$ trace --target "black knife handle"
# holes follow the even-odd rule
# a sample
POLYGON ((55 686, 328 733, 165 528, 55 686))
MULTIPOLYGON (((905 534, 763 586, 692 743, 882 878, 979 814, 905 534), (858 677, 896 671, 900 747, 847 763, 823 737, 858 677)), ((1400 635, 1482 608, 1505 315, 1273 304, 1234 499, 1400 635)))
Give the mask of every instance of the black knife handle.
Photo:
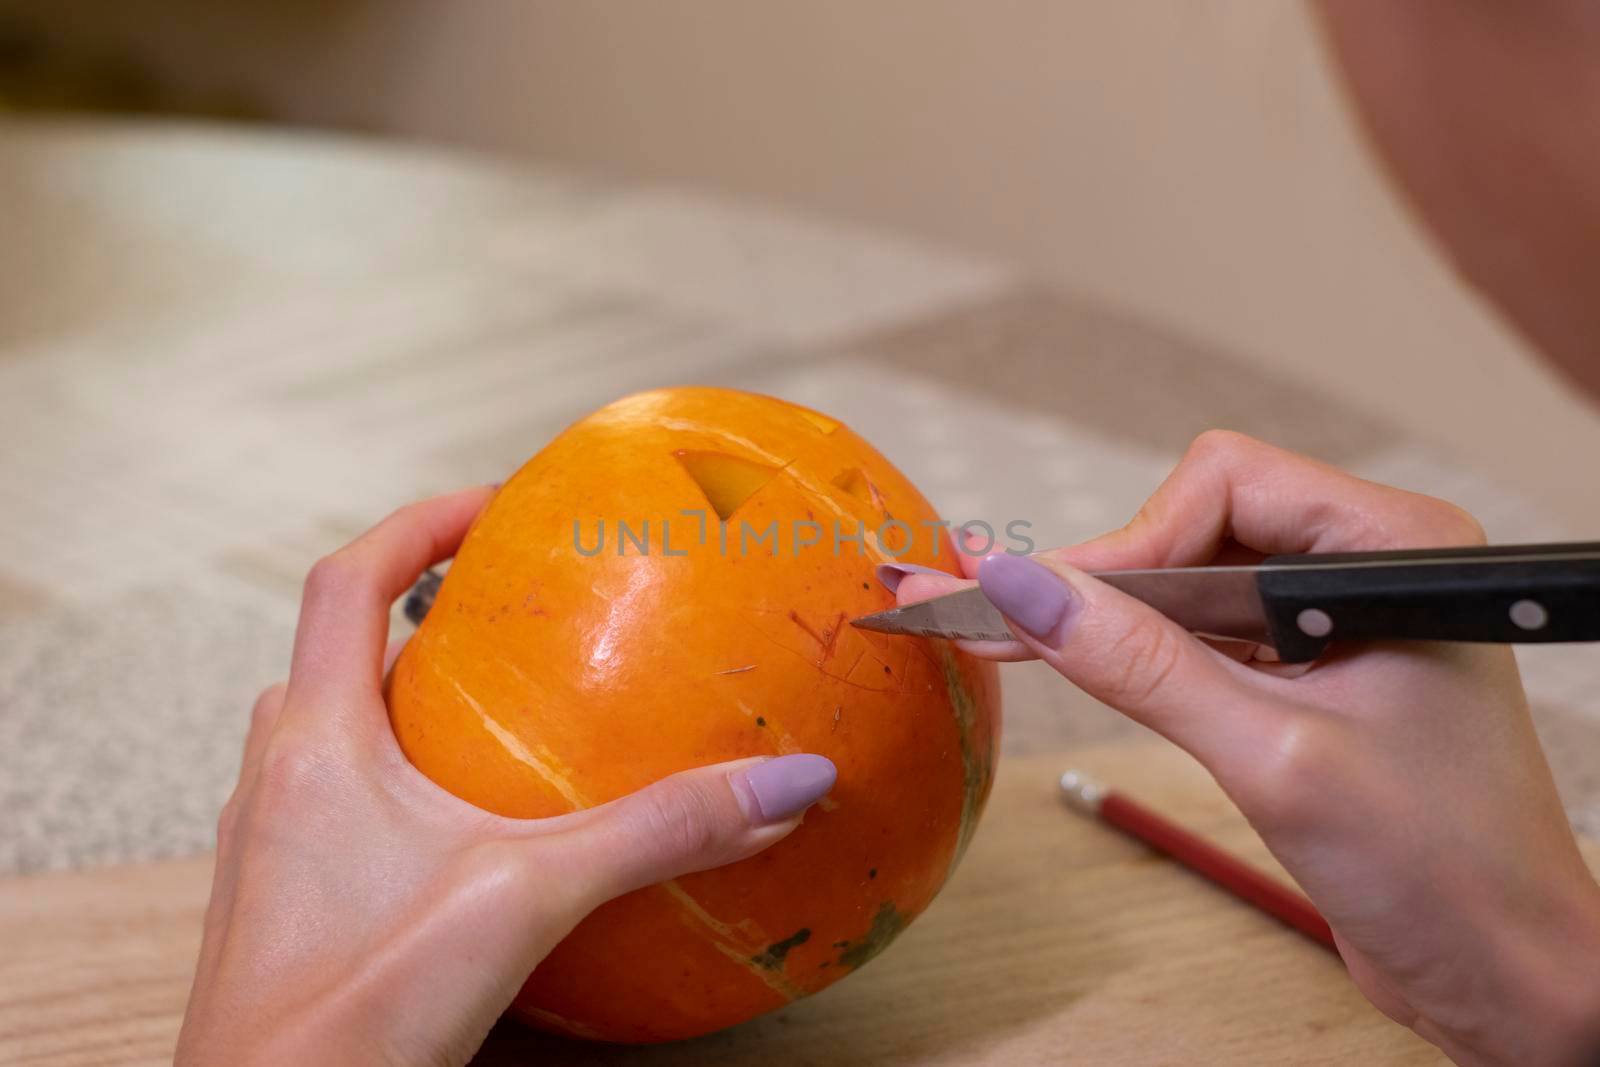
POLYGON ((1262 561, 1257 583, 1279 658, 1288 663, 1314 660, 1335 640, 1423 640, 1505 643, 1600 641, 1600 543, 1277 556, 1262 561))

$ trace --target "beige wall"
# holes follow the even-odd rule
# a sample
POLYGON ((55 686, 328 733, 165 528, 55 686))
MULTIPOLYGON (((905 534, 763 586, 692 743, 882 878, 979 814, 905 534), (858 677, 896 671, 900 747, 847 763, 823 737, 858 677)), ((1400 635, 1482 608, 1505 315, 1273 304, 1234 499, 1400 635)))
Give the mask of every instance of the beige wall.
POLYGON ((913 233, 1018 263, 1061 285, 1145 314, 1403 420, 1500 478, 1523 481, 1532 497, 1600 526, 1600 494, 1588 492, 1584 457, 1600 455, 1600 419, 1557 386, 1472 296, 1457 285, 1385 186, 1354 131, 1304 6, 1272 0, 843 0, 591 4, 500 0, 275 5, 255 10, 137 0, 98 33, 136 37, 192 77, 250 84, 292 115, 522 153, 569 165, 765 198, 913 233))

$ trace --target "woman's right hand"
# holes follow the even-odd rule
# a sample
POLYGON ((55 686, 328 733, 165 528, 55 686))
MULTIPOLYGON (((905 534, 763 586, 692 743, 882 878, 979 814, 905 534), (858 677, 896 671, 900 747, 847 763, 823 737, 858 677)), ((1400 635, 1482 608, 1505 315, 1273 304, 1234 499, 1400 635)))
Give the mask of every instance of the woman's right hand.
MULTIPOLYGON (((1089 543, 1027 557, 992 555, 975 568, 978 581, 1021 638, 1017 644, 974 643, 972 651, 998 660, 1037 655, 1080 688, 1182 746, 1207 767, 1328 919, 1352 978, 1376 1006, 1465 1064, 1593 1063, 1600 1044, 1600 890, 1583 863, 1534 730, 1511 650, 1489 645, 1402 643, 1340 646, 1309 669, 1239 658, 1202 642, 1144 604, 1093 578, 1084 571, 1201 565, 1277 554, 1482 544, 1482 530, 1468 514, 1444 502, 1372 483, 1236 434, 1211 433, 1201 438, 1128 526, 1089 543)), ((901 603, 925 599, 964 583, 954 578, 910 573, 897 583, 901 603)))

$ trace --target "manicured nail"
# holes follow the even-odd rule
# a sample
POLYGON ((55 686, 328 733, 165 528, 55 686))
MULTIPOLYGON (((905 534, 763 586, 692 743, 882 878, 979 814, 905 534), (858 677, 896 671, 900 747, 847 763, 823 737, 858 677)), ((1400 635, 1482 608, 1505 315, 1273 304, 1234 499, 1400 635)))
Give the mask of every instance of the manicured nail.
POLYGON ((404 601, 403 612, 406 617, 413 625, 420 626, 423 620, 430 611, 442 583, 442 577, 436 570, 430 569, 422 574, 409 592, 404 601))
POLYGON ((1054 571, 1027 557, 999 553, 986 557, 979 567, 978 580, 981 589, 991 603, 1029 635, 1041 641, 1060 641, 1073 618, 1079 598, 1054 571))
POLYGON ((925 566, 907 563, 887 563, 878 565, 876 572, 877 579, 891 592, 895 592, 903 579, 910 574, 922 574, 951 576, 948 572, 925 566))
POLYGON ((836 766, 824 756, 802 753, 778 757, 734 773, 730 781, 748 819, 757 825, 780 822, 799 814, 831 790, 837 778, 836 766))

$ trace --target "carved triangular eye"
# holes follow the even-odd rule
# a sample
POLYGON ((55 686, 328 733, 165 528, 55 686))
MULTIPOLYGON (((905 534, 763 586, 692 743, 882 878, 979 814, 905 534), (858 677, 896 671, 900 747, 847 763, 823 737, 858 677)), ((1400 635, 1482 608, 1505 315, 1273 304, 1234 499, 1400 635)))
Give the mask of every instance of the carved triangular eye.
POLYGON ((756 492, 780 472, 778 468, 723 453, 680 450, 674 454, 705 495, 708 502, 721 520, 725 521, 756 492))
POLYGON ((836 431, 840 425, 838 421, 816 412, 798 405, 793 405, 797 413, 826 435, 830 435, 836 431))
POLYGON ((883 504, 881 495, 875 484, 858 468, 852 468, 841 473, 832 480, 832 484, 843 491, 852 495, 882 512, 883 504))

